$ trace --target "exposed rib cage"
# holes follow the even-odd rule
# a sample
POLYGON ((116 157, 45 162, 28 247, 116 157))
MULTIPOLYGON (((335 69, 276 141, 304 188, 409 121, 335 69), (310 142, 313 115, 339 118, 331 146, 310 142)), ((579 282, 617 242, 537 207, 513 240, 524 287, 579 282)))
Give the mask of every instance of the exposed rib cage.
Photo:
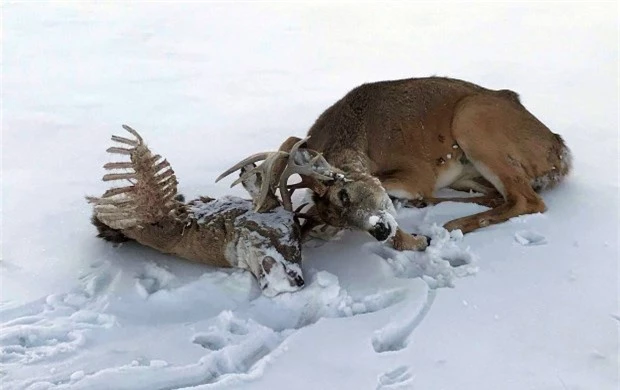
POLYGON ((128 186, 114 187, 106 191, 100 198, 94 197, 87 197, 88 201, 93 204, 96 216, 100 221, 114 229, 127 229, 157 222, 169 215, 177 208, 179 203, 174 199, 177 194, 177 180, 173 170, 167 160, 158 155, 153 155, 139 134, 129 126, 123 125, 124 129, 133 135, 136 139, 130 139, 118 136, 112 136, 111 140, 128 147, 114 146, 107 149, 109 153, 129 156, 130 161, 111 162, 104 165, 104 169, 111 171, 103 176, 103 181, 110 181, 125 180, 132 184, 128 186))

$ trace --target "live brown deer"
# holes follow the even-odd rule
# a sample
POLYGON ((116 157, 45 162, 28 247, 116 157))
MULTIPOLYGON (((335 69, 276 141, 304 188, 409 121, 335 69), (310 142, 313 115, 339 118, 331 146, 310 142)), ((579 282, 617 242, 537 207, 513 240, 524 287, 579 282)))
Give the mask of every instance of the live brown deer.
MULTIPOLYGON (((380 241, 391 239, 396 249, 424 249, 427 243, 420 237, 412 236, 400 230, 390 215, 394 212, 391 198, 399 198, 414 206, 437 203, 442 201, 475 202, 492 208, 486 211, 447 222, 444 227, 449 230, 460 229, 464 234, 520 215, 545 211, 547 207, 537 191, 553 186, 569 173, 571 166, 571 154, 560 135, 554 133, 525 108, 515 92, 508 90, 492 90, 461 80, 437 77, 428 77, 368 83, 355 88, 321 114, 308 132, 306 149, 321 152, 327 162, 345 176, 348 180, 328 181, 312 178, 302 182, 313 191, 313 211, 325 223, 337 228, 353 228, 367 231, 380 241), (479 192, 480 196, 459 198, 436 198, 435 192, 443 188, 479 192)), ((286 151, 301 139, 291 136, 280 149, 286 151)))
MULTIPOLYGON (((104 181, 127 181, 130 185, 108 189, 101 197, 86 197, 95 206, 92 221, 99 231, 99 236, 107 240, 118 242, 133 240, 164 253, 172 254, 190 260, 218 267, 236 267, 249 270, 256 278, 264 294, 270 297, 281 292, 299 290, 304 284, 301 266, 301 233, 298 219, 290 206, 283 207, 280 201, 270 189, 261 185, 262 175, 253 164, 243 166, 240 181, 254 200, 247 200, 229 196, 218 199, 203 197, 187 202, 181 201, 177 193, 177 179, 168 161, 152 153, 138 133, 128 126, 123 126, 135 139, 112 136, 112 140, 129 147, 110 147, 107 152, 129 156, 129 161, 111 162, 104 165, 105 169, 112 172, 103 176, 104 181)), ((329 175, 335 175, 326 164, 319 168, 295 163, 286 167, 288 174, 299 173, 305 176, 325 178, 329 175)), ((285 164, 294 157, 285 152, 280 152, 281 162, 285 164)))

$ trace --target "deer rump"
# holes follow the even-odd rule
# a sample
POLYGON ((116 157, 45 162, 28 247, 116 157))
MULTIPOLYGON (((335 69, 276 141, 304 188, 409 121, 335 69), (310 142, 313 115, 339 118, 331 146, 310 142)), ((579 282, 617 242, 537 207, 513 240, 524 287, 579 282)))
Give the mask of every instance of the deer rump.
POLYGON ((218 199, 202 197, 185 203, 177 193, 177 179, 168 161, 152 153, 142 138, 134 129, 124 124, 123 128, 133 135, 135 140, 113 135, 111 139, 125 147, 114 146, 107 149, 109 153, 128 156, 130 161, 111 162, 104 165, 105 169, 112 172, 103 176, 103 181, 127 181, 129 186, 111 188, 100 197, 87 197, 88 202, 94 205, 92 221, 99 232, 98 236, 108 241, 121 242, 132 240, 161 252, 216 267, 232 267, 246 269, 255 276, 263 293, 268 296, 295 291, 303 287, 304 283, 301 267, 301 235, 299 223, 292 210, 283 207, 273 193, 267 195, 268 200, 260 212, 255 211, 256 196, 261 184, 260 174, 252 173, 253 164, 244 166, 241 171, 242 183, 253 199, 249 200, 228 196, 218 199))

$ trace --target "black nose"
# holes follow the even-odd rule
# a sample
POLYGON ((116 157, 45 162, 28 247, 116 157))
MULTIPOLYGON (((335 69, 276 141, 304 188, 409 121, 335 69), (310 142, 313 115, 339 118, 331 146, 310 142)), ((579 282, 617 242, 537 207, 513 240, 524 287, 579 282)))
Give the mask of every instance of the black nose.
POLYGON ((295 272, 291 270, 290 269, 287 273, 289 277, 289 282, 291 286, 303 287, 305 283, 303 277, 295 272))
POLYGON ((370 234, 378 240, 381 241, 385 241, 390 235, 391 231, 390 226, 382 222, 378 222, 369 232, 370 234))

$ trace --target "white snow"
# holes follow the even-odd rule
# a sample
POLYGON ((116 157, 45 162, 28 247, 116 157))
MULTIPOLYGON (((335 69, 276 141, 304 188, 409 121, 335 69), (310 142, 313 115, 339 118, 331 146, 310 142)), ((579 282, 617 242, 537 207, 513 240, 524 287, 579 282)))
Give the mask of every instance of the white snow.
POLYGON ((542 235, 530 230, 523 230, 515 233, 515 240, 522 245, 526 246, 531 245, 542 245, 547 243, 546 238, 542 235))
POLYGON ((407 2, 374 4, 178 3, 71 2, 50 4, 3 2, 2 121, 2 242, 0 323, 0 382, 3 389, 176 389, 180 388, 289 389, 555 389, 616 389, 618 385, 618 203, 618 3, 535 3, 407 2), (485 209, 478 205, 447 203, 422 209, 400 209, 397 220, 404 229, 433 237, 427 252, 396 253, 362 232, 346 232, 340 240, 303 248, 305 288, 271 298, 262 296, 254 278, 247 271, 217 269, 186 262, 131 243, 116 247, 96 238, 84 195, 100 194, 107 186, 100 179, 109 137, 125 122, 141 132, 152 148, 171 162, 186 198, 244 196, 243 188, 213 181, 221 172, 247 155, 275 149, 289 136, 302 136, 321 112, 355 86, 368 81, 434 75, 456 76, 491 88, 516 90, 527 108, 567 141, 573 152, 574 172, 561 185, 543 194, 548 212, 518 218, 462 236, 439 228, 446 221, 485 209))
POLYGON ((378 224, 380 220, 379 216, 373 215, 368 218, 368 222, 370 226, 374 226, 378 224))
POLYGON ((251 211, 252 205, 250 200, 232 196, 225 196, 220 198, 211 200, 204 202, 200 200, 195 200, 188 208, 189 218, 194 219, 200 224, 210 225, 215 221, 219 222, 219 220, 212 220, 213 215, 214 216, 230 210, 237 210, 245 212, 251 211))

